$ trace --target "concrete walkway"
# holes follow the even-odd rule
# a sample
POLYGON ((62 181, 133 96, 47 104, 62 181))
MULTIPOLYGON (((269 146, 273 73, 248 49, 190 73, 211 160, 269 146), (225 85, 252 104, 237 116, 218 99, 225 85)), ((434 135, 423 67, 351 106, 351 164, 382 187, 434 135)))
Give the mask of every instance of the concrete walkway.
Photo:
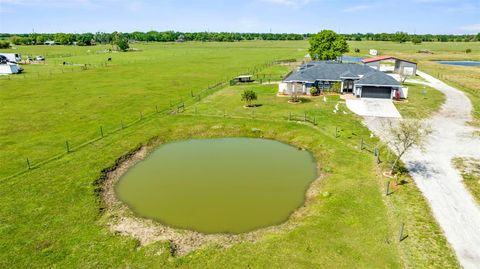
POLYGON ((361 116, 379 117, 390 118, 401 118, 400 114, 390 99, 366 98, 359 99, 346 99, 346 106, 354 113, 361 116))
MULTIPOLYGON (((434 215, 443 230, 448 241, 454 249, 461 264, 465 268, 480 268, 480 208, 464 185, 460 173, 452 164, 452 157, 469 157, 480 158, 480 138, 473 136, 474 128, 466 124, 471 118, 472 104, 463 92, 446 84, 427 74, 417 71, 419 75, 426 79, 431 87, 438 89, 446 95, 446 102, 438 113, 428 120, 434 131, 429 138, 424 152, 417 148, 411 150, 402 159, 406 165, 417 185, 427 199, 434 215)), ((384 131, 385 121, 393 119, 384 119, 369 117, 364 121, 371 130, 383 139, 388 139, 384 131)))

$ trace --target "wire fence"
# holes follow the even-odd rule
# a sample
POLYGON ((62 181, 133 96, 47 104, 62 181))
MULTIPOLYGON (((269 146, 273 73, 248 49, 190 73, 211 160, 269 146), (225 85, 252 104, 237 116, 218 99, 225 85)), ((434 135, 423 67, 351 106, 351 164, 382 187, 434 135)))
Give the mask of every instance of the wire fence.
MULTIPOLYGON (((33 156, 25 156, 24 161, 15 160, 15 163, 23 163, 22 167, 18 167, 18 171, 0 179, 2 181, 10 179, 28 172, 29 171, 40 167, 55 160, 57 160, 69 154, 94 143, 108 136, 121 132, 126 129, 140 127, 142 123, 157 117, 165 117, 185 112, 196 103, 222 88, 229 85, 230 79, 226 79, 212 84, 201 90, 197 91, 191 90, 189 96, 186 98, 181 97, 178 101, 170 101, 170 105, 166 108, 161 108, 156 104, 149 113, 140 112, 137 118, 130 121, 125 121, 121 120, 114 128, 111 127, 108 129, 101 125, 95 130, 91 130, 91 137, 80 137, 78 136, 65 139, 63 149, 52 155, 42 158, 36 158, 33 156)), ((263 69, 282 62, 281 59, 276 61, 262 64, 251 69, 248 71, 257 72, 263 69)), ((47 75, 52 76, 56 73, 52 72, 47 75)), ((142 106, 142 110, 146 109, 142 106)), ((93 66, 96 67, 103 67, 101 66, 93 66)))

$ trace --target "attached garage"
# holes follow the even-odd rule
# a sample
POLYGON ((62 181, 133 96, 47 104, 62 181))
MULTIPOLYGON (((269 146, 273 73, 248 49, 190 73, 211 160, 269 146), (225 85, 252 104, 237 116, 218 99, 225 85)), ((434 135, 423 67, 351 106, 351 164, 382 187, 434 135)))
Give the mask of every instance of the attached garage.
POLYGON ((361 90, 361 97, 364 98, 381 98, 390 99, 392 96, 392 88, 390 87, 383 87, 367 86, 363 86, 361 90))

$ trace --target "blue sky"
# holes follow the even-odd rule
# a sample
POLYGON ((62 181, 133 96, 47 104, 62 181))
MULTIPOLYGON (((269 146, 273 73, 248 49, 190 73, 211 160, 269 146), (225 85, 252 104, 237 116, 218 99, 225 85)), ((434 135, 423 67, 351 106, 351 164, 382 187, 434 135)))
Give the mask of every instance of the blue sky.
POLYGON ((480 32, 480 0, 364 0, 358 1, 336 0, 232 0, 228 1, 212 0, 60 0, 0 0, 0 32, 13 33, 48 32, 70 32, 75 33, 105 31, 110 32, 115 30, 125 32, 154 30, 252 32, 273 32, 312 33, 324 29, 331 29, 341 33, 368 32, 386 32, 405 31, 411 33, 440 33, 459 34, 480 32))

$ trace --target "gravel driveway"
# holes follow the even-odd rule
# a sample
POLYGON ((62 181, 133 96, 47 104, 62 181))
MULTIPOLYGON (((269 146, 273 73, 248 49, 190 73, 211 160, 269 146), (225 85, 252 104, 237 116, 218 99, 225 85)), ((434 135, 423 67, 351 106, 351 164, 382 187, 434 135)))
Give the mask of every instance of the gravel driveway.
MULTIPOLYGON (((428 120, 434 131, 430 136, 424 152, 416 148, 407 153, 402 159, 406 165, 417 185, 427 199, 434 215, 444 232, 447 239, 454 249, 461 264, 465 268, 480 268, 480 209, 462 182, 462 178, 458 170, 453 165, 451 160, 455 157, 471 157, 480 158, 480 138, 473 136, 474 128, 467 125, 467 121, 471 120, 472 105, 464 93, 455 88, 449 86, 430 75, 417 71, 419 75, 426 79, 431 87, 438 89, 446 95, 446 102, 438 113, 428 120)), ((388 139, 382 129, 389 125, 384 121, 396 121, 400 119, 385 119, 373 117, 366 117, 364 121, 367 127, 383 139, 388 139)))

